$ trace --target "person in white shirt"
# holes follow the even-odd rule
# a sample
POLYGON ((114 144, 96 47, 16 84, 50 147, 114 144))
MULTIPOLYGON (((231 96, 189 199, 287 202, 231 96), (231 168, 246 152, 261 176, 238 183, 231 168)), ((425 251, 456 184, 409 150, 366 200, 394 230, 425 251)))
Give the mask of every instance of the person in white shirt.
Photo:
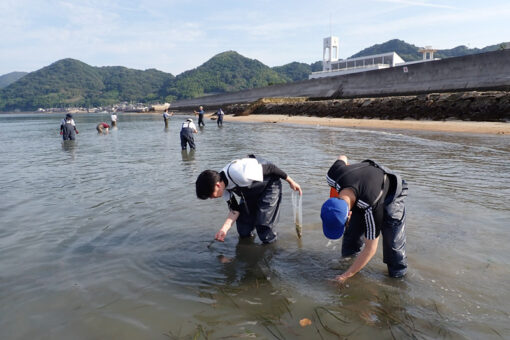
POLYGON ((196 193, 198 198, 203 199, 223 197, 227 202, 230 211, 225 222, 215 236, 216 240, 223 242, 230 228, 235 221, 240 238, 252 237, 255 229, 260 240, 265 244, 274 242, 277 238, 275 227, 278 220, 282 193, 281 179, 287 181, 292 189, 302 194, 301 186, 275 165, 250 154, 250 157, 232 161, 219 172, 212 170, 205 170, 198 177, 196 183, 196 193), (240 198, 239 204, 236 197, 240 198))
POLYGON ((194 141, 193 133, 197 133, 197 131, 196 127, 191 118, 189 118, 183 123, 182 124, 180 134, 181 143, 181 147, 182 151, 187 149, 187 145, 189 144, 190 149, 194 150, 196 147, 194 141))

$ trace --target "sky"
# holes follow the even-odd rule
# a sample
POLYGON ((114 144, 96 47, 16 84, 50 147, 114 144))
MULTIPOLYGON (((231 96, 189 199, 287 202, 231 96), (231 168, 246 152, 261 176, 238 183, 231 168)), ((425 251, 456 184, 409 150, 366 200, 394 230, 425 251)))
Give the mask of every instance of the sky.
POLYGON ((359 1, 307 0, 108 0, 0 0, 0 75, 15 71, 33 72, 63 58, 74 58, 93 66, 122 66, 142 70, 153 68, 176 75, 199 66, 217 54, 226 51, 235 51, 248 58, 257 60, 271 67, 284 65, 294 61, 311 63, 322 60, 323 38, 333 35, 340 38, 339 58, 346 58, 365 48, 397 38, 420 47, 429 46, 439 49, 447 49, 462 45, 479 48, 510 41, 510 0, 487 0, 483 1, 465 0, 368 0, 359 1))

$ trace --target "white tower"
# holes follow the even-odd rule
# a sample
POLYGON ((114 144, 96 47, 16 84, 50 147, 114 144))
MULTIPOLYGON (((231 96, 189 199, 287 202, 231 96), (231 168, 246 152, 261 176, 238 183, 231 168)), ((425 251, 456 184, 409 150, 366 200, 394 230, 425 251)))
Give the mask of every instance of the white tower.
POLYGON ((426 46, 423 48, 419 49, 418 53, 419 52, 423 54, 423 60, 433 60, 434 58, 434 52, 437 52, 437 50, 432 48, 431 46, 426 46))
POLYGON ((323 39, 323 71, 331 71, 332 67, 331 63, 337 61, 338 61, 338 54, 339 42, 338 37, 332 36, 323 39))

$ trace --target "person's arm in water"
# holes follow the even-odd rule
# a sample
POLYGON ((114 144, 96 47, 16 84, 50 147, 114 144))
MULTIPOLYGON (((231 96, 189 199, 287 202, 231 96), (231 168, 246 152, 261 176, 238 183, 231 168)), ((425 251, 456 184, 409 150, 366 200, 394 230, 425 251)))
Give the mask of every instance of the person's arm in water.
POLYGON ((229 230, 235 222, 239 216, 241 212, 233 210, 230 210, 226 220, 223 225, 220 229, 216 234, 215 236, 215 240, 223 242, 229 230))
MULTIPOLYGON (((378 244, 379 236, 375 239, 371 240, 365 238, 365 246, 348 269, 342 274, 335 277, 335 280, 341 283, 345 282, 349 278, 353 276, 362 269, 363 269, 376 253, 378 244)), ((349 214, 351 214, 351 210, 356 202, 356 197, 354 191, 350 188, 345 188, 340 191, 338 197, 346 201, 348 205, 350 210, 349 214)), ((345 157, 345 159, 339 158, 340 159, 347 163, 347 159, 344 155, 340 157, 345 157)))
POLYGON ((372 258, 375 254, 377 250, 379 237, 375 239, 371 240, 365 239, 365 246, 348 269, 342 274, 335 277, 335 280, 341 283, 345 282, 349 278, 353 276, 362 269, 366 266, 366 265, 372 258))

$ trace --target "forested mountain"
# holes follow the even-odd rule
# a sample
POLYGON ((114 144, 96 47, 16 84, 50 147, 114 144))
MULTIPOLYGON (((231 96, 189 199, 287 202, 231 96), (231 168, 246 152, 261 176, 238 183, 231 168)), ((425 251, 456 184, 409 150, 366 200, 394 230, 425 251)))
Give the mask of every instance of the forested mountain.
MULTIPOLYGON (((422 54, 417 51, 421 48, 398 39, 393 39, 381 44, 377 44, 363 50, 351 56, 350 58, 365 56, 384 53, 395 52, 406 61, 422 60, 422 54)), ((469 48, 465 46, 460 46, 450 49, 439 49, 433 56, 437 58, 447 58, 493 51, 497 50, 504 47, 505 43, 493 45, 480 49, 476 48, 469 48)))
MULTIPOLYGON (((13 76, 23 76, 4 88, 0 88, 0 110, 33 110, 38 108, 78 106, 89 107, 104 106, 124 101, 149 103, 154 102, 170 102, 175 100, 247 89, 307 79, 310 72, 322 71, 322 60, 311 64, 295 62, 271 68, 256 60, 247 58, 233 51, 228 51, 215 56, 197 68, 182 73, 175 77, 171 74, 152 69, 141 71, 118 66, 94 67, 73 59, 63 59, 39 70, 25 75, 15 72, 0 77, 0 80, 7 79, 11 82, 13 76)), ((353 57, 390 52, 396 52, 406 61, 418 60, 422 58, 416 46, 397 39, 393 39, 382 44, 378 44, 356 53, 353 57)), ((503 48, 503 43, 486 47, 482 49, 459 46, 452 49, 439 50, 434 56, 444 58, 491 51, 503 48)))
POLYGON ((215 56, 197 68, 184 72, 176 77, 175 80, 162 90, 162 94, 166 94, 166 100, 189 98, 212 94, 236 91, 266 86, 274 84, 287 82, 289 79, 283 76, 257 60, 247 58, 233 51, 226 51, 215 56))
POLYGON ((422 54, 418 52, 419 48, 417 46, 410 44, 398 39, 393 39, 381 44, 377 44, 370 47, 366 48, 350 57, 353 58, 365 56, 392 52, 396 52, 400 57, 406 61, 411 61, 418 60, 422 59, 422 54))
POLYGON ((25 75, 29 73, 26 72, 11 72, 7 74, 5 74, 0 76, 0 89, 1 89, 5 87, 18 80, 25 75))
POLYGON ((63 59, 39 70, 28 74, 0 91, 0 110, 10 110, 14 109, 31 110, 41 107, 51 107, 82 106, 89 107, 105 105, 126 101, 144 102, 153 99, 158 99, 158 92, 165 83, 174 77, 173 75, 152 69, 143 71, 130 69, 123 67, 94 67, 73 59, 63 59))

